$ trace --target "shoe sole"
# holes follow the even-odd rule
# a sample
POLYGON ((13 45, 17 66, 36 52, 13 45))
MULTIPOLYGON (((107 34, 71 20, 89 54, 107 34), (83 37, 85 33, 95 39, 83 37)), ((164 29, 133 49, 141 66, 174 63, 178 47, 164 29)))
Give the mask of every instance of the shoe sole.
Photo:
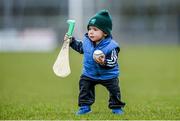
POLYGON ((81 114, 75 114, 78 115, 85 115, 91 113, 93 111, 89 111, 89 112, 81 114))
POLYGON ((124 113, 125 112, 120 113, 116 113, 112 112, 113 114, 118 115, 123 115, 124 113))

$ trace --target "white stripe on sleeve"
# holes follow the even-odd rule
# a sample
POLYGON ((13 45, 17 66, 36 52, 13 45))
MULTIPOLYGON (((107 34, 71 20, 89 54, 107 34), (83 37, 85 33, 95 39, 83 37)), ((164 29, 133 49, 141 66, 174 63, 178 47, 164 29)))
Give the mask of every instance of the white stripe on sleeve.
POLYGON ((111 58, 109 59, 107 59, 107 66, 111 67, 115 66, 116 62, 117 64, 117 60, 118 56, 117 58, 117 53, 115 49, 113 51, 112 49, 111 58))

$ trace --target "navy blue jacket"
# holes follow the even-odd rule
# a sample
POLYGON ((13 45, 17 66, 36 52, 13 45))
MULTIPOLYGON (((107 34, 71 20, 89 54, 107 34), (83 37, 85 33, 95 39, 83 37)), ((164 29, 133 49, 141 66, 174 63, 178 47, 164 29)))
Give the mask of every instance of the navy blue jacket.
POLYGON ((120 49, 117 43, 113 40, 111 36, 108 37, 102 40, 101 41, 99 44, 95 45, 89 38, 87 34, 86 33, 82 41, 80 41, 73 39, 70 45, 72 48, 82 54, 84 54, 83 66, 83 70, 82 74, 88 77, 92 78, 96 80, 106 80, 114 78, 117 78, 119 75, 119 67, 117 62, 118 56, 120 49), (105 60, 105 64, 103 65, 101 65, 95 62, 95 61, 93 58, 93 52, 96 50, 100 50, 104 53, 106 58, 105 60))

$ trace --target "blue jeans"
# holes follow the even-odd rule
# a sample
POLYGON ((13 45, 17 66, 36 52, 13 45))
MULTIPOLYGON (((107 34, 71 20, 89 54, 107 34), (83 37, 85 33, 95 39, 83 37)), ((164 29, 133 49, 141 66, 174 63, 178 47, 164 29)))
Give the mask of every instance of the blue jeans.
POLYGON ((86 76, 82 75, 79 82, 79 88, 80 92, 79 94, 78 105, 81 106, 90 106, 94 103, 95 99, 95 85, 100 84, 104 86, 109 92, 109 106, 107 106, 111 109, 121 108, 125 106, 125 103, 121 101, 121 96, 120 91, 119 82, 118 78, 114 78, 109 80, 95 80, 86 76))

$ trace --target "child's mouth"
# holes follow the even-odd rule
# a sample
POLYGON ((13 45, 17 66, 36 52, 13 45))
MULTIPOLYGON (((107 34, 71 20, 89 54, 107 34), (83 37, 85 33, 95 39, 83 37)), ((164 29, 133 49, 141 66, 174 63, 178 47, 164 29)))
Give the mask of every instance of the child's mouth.
POLYGON ((91 39, 95 38, 93 37, 95 36, 90 36, 91 39))

